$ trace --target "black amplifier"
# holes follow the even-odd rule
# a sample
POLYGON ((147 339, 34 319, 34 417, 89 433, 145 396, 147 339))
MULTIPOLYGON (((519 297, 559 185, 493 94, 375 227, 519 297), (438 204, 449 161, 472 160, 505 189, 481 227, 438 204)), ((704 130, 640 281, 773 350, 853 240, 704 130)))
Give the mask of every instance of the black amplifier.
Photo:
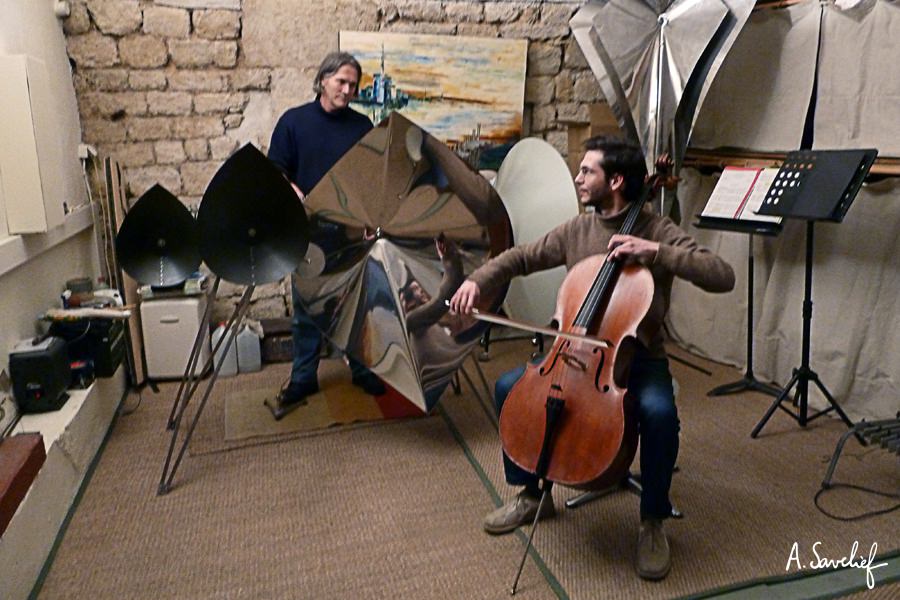
POLYGON ((57 337, 27 339, 17 344, 9 354, 10 377, 12 381, 13 393, 22 414, 52 411, 60 408, 68 398, 66 391, 70 384, 71 373, 64 340, 57 337))
POLYGON ((50 334, 66 340, 69 362, 86 361, 93 365, 93 376, 98 377, 111 377, 122 362, 125 355, 125 329, 123 320, 93 318, 64 321, 54 321, 50 327, 50 334))

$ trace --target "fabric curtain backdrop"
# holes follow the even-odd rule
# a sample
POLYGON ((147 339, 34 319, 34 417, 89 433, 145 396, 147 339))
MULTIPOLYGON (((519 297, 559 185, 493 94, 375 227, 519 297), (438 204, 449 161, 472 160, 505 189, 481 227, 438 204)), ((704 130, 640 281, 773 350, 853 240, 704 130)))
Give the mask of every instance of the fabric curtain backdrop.
POLYGON ((761 10, 751 15, 724 61, 701 108, 689 145, 694 148, 738 147, 769 151, 787 151, 799 148, 814 81, 820 19, 820 10, 818 2, 808 2, 779 10, 761 10))
MULTIPOLYGON (((814 148, 878 148, 881 156, 900 156, 900 75, 894 65, 900 53, 900 5, 884 0, 868 0, 848 10, 811 1, 783 9, 754 12, 727 58, 703 107, 690 146, 697 148, 735 147, 761 151, 792 151, 799 147, 814 80, 821 18, 822 32, 814 132, 814 148)), ((815 224, 810 366, 852 418, 892 418, 900 408, 900 260, 900 180, 893 178, 864 186, 842 223, 815 224)), ((676 279, 667 327, 677 341, 698 353, 739 366, 746 365, 747 275, 748 235, 693 228, 694 217, 702 211, 718 179, 684 169, 679 194, 685 228, 735 266, 737 289, 726 295, 709 295, 676 279)), ((754 236, 754 369, 758 377, 787 384, 801 359, 806 233, 806 222, 787 219, 779 237, 754 236)), ((827 406, 816 386, 810 386, 810 405, 816 409, 827 406)))
POLYGON ((876 147, 882 156, 900 156, 900 71, 896 66, 900 53, 900 4, 881 0, 868 0, 855 8, 842 11, 829 4, 825 9, 816 114, 814 148, 849 148, 876 147))
MULTIPOLYGON (((815 228, 812 295, 813 305, 810 365, 852 419, 892 418, 900 408, 900 283, 900 272, 897 268, 900 249, 900 180, 889 179, 863 187, 842 223, 816 223, 815 228)), ((693 228, 694 216, 701 212, 717 180, 686 168, 679 193, 685 216, 683 227, 734 265, 738 282, 734 291, 724 295, 710 295, 679 279, 675 282, 667 325, 674 339, 699 354, 742 367, 746 362, 747 235, 693 228)), ((754 371, 760 379, 786 384, 801 360, 806 228, 805 221, 785 220, 783 232, 776 238, 755 236, 754 371)), ((827 404, 815 386, 810 386, 810 407, 824 408, 827 404)))

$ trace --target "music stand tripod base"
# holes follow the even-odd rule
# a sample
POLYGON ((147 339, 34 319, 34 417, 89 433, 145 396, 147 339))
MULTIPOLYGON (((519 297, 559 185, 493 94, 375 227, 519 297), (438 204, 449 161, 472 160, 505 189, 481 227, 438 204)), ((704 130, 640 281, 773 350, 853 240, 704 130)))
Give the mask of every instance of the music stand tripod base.
POLYGON ((755 233, 774 235, 780 231, 780 224, 776 226, 771 224, 730 222, 726 224, 714 221, 705 223, 701 217, 701 221, 695 224, 699 228, 748 233, 747 331, 746 335, 747 349, 746 369, 744 375, 740 380, 718 386, 707 392, 707 396, 712 397, 721 396, 748 391, 755 391, 777 397, 783 390, 778 387, 757 380, 753 372, 753 342, 754 310, 753 306, 754 278, 755 268, 753 246, 753 237, 755 233))
POLYGON ((877 156, 876 149, 863 150, 803 150, 789 153, 780 169, 759 210, 759 214, 782 216, 806 221, 806 243, 801 362, 800 367, 794 369, 792 379, 775 400, 751 433, 751 438, 756 438, 776 409, 780 408, 802 427, 811 421, 833 410, 849 428, 854 428, 853 423, 821 381, 817 373, 810 368, 810 341, 812 310, 812 277, 814 238, 814 223, 818 220, 840 222, 849 208, 877 156), (815 384, 828 402, 828 407, 812 415, 808 415, 808 395, 810 382, 815 384), (796 385, 793 405, 797 407, 796 413, 782 405, 796 385))

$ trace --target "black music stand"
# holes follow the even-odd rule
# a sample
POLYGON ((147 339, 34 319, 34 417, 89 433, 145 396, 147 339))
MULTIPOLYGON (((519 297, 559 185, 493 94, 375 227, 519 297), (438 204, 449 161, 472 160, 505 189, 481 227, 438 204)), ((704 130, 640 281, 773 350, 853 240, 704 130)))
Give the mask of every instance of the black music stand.
POLYGON ((854 425, 809 365, 812 304, 811 296, 814 237, 814 222, 819 221, 841 222, 857 194, 877 155, 877 150, 806 150, 789 152, 757 214, 806 220, 806 233, 805 287, 802 314, 803 320, 801 366, 793 370, 793 377, 751 432, 751 437, 756 438, 776 409, 780 408, 803 427, 809 422, 833 410, 837 413, 847 426, 852 428, 854 425), (808 416, 808 391, 810 381, 816 385, 828 401, 830 407, 808 416), (799 412, 795 413, 781 405, 795 385, 796 389, 793 403, 799 412))
POLYGON ((760 222, 726 219, 711 219, 701 216, 694 226, 701 228, 744 233, 748 233, 748 295, 747 336, 746 340, 747 348, 746 370, 743 377, 739 380, 718 386, 707 392, 707 396, 722 396, 750 390, 776 396, 781 395, 782 389, 772 385, 757 380, 753 372, 753 338, 754 314, 753 303, 754 281, 754 267, 753 239, 754 234, 773 236, 777 235, 781 229, 781 225, 776 223, 760 222))

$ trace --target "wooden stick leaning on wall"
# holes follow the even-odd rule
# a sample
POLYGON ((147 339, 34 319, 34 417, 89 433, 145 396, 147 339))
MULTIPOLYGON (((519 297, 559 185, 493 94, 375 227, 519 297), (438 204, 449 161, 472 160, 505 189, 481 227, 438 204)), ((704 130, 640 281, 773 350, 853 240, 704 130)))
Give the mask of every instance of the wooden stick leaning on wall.
MULTIPOLYGON (((783 163, 786 153, 767 152, 757 152, 733 149, 727 149, 709 150, 688 148, 683 163, 682 167, 722 169, 728 166, 760 168, 758 167, 779 166, 783 163)), ((869 175, 894 176, 900 176, 900 157, 878 157, 870 171, 869 175)))
MULTIPOLYGON (((104 162, 104 167, 107 192, 106 197, 107 205, 104 209, 110 220, 109 224, 112 231, 111 244, 114 249, 114 237, 121 226, 127 211, 125 190, 119 165, 114 159, 107 157, 104 162)), ((146 374, 143 358, 143 341, 139 311, 134 310, 128 320, 128 350, 129 366, 133 386, 138 387, 146 381, 146 374)), ((111 254, 112 266, 118 277, 119 287, 124 303, 131 306, 137 306, 139 299, 137 282, 125 273, 119 269, 118 260, 113 249, 111 254)))

